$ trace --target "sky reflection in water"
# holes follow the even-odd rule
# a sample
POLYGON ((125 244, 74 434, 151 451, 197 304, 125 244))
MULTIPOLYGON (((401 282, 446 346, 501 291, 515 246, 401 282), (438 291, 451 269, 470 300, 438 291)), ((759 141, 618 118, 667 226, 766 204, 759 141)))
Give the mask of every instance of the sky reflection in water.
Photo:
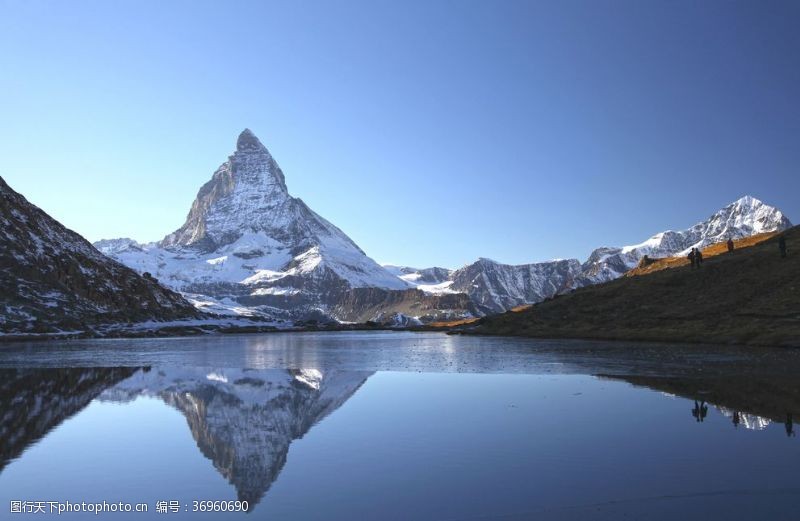
MULTIPOLYGON (((729 517, 791 519, 800 489, 796 477, 800 451, 791 416, 798 402, 798 384, 778 379, 741 381, 726 375, 716 378, 634 376, 601 377, 584 374, 527 374, 382 371, 324 368, 248 368, 214 367, 193 364, 111 368, 3 368, 0 389, 0 517, 7 516, 11 500, 127 501, 148 503, 153 510, 158 500, 177 500, 189 506, 192 500, 237 499, 248 501, 257 519, 496 519, 546 519, 644 517, 650 519, 729 517)), ((221 515, 179 512, 169 518, 217 517, 221 515)), ((143 519, 146 515, 103 514, 118 519, 143 519)))

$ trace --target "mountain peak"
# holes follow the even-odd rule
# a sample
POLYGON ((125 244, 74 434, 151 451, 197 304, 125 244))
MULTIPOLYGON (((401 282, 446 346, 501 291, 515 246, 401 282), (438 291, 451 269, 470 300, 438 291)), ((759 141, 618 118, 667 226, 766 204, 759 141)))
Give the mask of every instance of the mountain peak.
POLYGON ((732 206, 742 206, 749 207, 765 205, 762 201, 750 195, 744 195, 732 203, 732 206))
POLYGON ((262 151, 266 151, 266 148, 249 128, 245 128, 239 135, 237 141, 237 152, 262 151))
POLYGON ((745 195, 715 213, 710 219, 712 222, 716 218, 727 219, 731 228, 740 228, 745 225, 753 229, 747 233, 759 233, 783 230, 793 225, 780 210, 750 195, 745 195))
POLYGON ((250 129, 245 128, 238 136, 236 150, 214 173, 211 179, 201 187, 183 226, 167 236, 159 243, 162 247, 181 246, 191 246, 210 251, 219 246, 233 242, 246 233, 271 228, 286 217, 284 205, 291 199, 286 186, 283 173, 271 154, 250 129))

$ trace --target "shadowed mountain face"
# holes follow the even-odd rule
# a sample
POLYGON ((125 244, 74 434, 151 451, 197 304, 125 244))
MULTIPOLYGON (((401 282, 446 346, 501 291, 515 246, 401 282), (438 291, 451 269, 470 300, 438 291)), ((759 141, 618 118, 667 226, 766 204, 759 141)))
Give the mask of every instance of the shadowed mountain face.
POLYGON ((20 456, 26 448, 35 443, 68 418, 80 411, 105 390, 135 373, 137 368, 69 368, 65 369, 0 369, 0 445, 0 473, 11 460, 20 456))
POLYGON ((81 236, 65 227, 13 190, 0 177, 0 332, 19 333, 47 333, 62 330, 85 330, 88 325, 131 321, 166 320, 198 317, 198 312, 181 296, 161 286, 151 277, 139 275, 133 270, 103 255, 81 236))
POLYGON ((184 416, 201 452, 212 461, 216 469, 236 488, 239 499, 248 502, 252 506, 258 503, 284 467, 291 442, 302 437, 316 424, 347 401, 370 376, 371 372, 300 370, 219 370, 192 368, 188 369, 161 369, 137 374, 105 392, 100 399, 118 402, 132 400, 139 396, 157 397, 180 411, 184 416))

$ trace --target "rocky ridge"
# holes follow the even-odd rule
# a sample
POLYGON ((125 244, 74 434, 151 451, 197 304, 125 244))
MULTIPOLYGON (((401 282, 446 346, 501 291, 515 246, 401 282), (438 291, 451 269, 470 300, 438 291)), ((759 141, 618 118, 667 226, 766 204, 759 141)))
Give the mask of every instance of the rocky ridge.
POLYGON ((157 321, 196 318, 200 313, 180 295, 161 286, 153 277, 141 274, 102 254, 81 236, 65 227, 13 190, 0 177, 0 334, 52 333, 86 330, 98 325, 126 322, 157 321))

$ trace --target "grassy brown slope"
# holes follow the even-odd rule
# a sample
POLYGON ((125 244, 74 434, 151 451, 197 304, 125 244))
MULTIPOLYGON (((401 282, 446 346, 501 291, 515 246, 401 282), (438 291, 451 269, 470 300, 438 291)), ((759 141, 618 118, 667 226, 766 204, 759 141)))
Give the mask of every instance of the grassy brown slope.
MULTIPOLYGON (((643 275, 666 269, 689 265, 689 259, 685 256, 673 257, 653 259, 651 263, 646 266, 642 265, 631 270, 624 275, 626 276, 634 276, 643 275)), ((750 247, 760 243, 777 235, 779 232, 767 232, 740 239, 734 241, 734 246, 736 250, 743 248, 750 247)), ((713 244, 701 250, 705 260, 718 255, 728 254, 726 242, 713 244)))
POLYGON ((700 269, 694 270, 687 266, 666 269, 642 276, 626 277, 604 284, 584 288, 533 306, 526 310, 487 317, 471 328, 472 332, 484 334, 563 338, 579 338, 728 343, 763 345, 800 346, 800 227, 795 227, 785 232, 789 256, 780 259, 777 243, 778 237, 774 237, 750 247, 708 258, 700 269))

